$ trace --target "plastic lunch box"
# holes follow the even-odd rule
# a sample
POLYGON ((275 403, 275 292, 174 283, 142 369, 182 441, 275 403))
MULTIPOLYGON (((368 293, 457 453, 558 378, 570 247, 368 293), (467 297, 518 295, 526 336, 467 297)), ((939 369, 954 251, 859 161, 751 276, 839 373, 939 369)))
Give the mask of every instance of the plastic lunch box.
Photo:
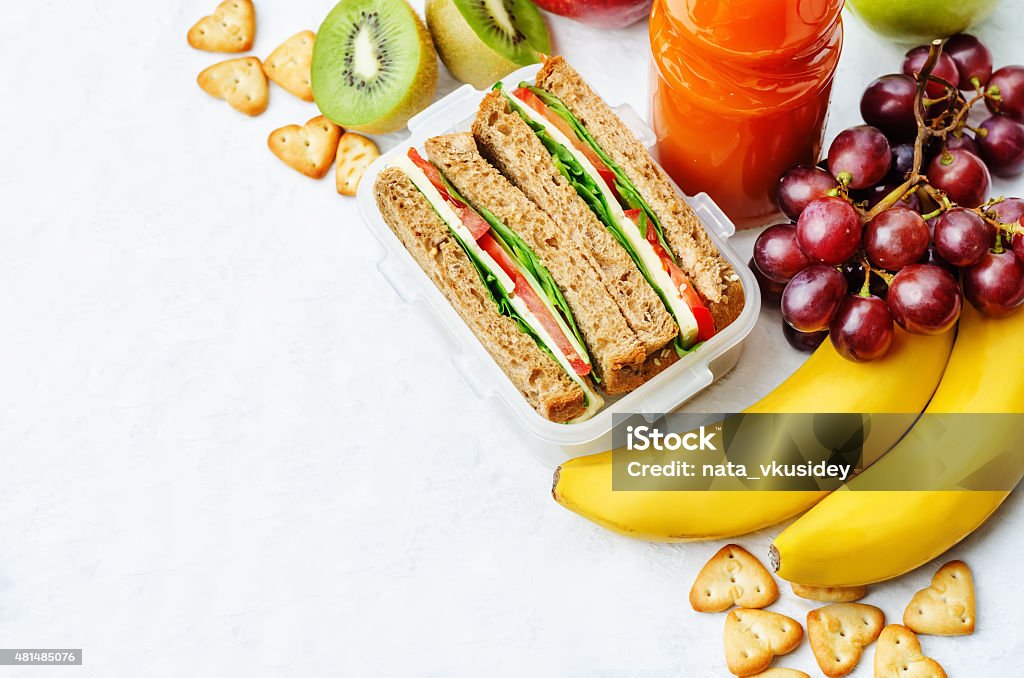
MULTIPOLYGON (((377 175, 398 154, 405 153, 411 145, 421 150, 427 137, 469 130, 484 92, 465 85, 418 114, 409 122, 410 136, 374 161, 360 182, 357 199, 362 219, 384 250, 376 266, 405 303, 424 303, 454 338, 457 345, 450 360, 480 398, 495 398, 503 402, 518 423, 540 444, 532 446, 537 457, 553 467, 569 457, 609 450, 615 413, 670 413, 733 368, 741 353, 742 343, 755 324, 760 306, 760 292, 752 273, 727 241, 735 232, 735 226, 706 193, 684 197, 700 219, 711 238, 738 275, 745 291, 745 305, 738 319, 699 348, 633 392, 617 398, 606 397, 606 407, 589 420, 575 424, 557 424, 546 419, 533 410, 443 296, 429 280, 379 214, 372 190, 377 175)), ((654 145, 654 134, 627 104, 613 108, 648 149, 654 145)), ((515 88, 521 81, 534 79, 540 65, 531 65, 513 73, 503 80, 504 87, 515 88)))

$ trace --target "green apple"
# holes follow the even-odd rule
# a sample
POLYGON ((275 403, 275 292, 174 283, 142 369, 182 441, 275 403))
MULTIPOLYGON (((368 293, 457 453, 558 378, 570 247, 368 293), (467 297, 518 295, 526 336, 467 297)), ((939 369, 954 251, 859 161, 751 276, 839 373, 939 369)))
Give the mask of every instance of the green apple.
POLYGON ((963 31, 986 17, 1000 0, 849 0, 849 4, 857 16, 874 31, 901 42, 923 42, 939 37, 946 37, 963 31))

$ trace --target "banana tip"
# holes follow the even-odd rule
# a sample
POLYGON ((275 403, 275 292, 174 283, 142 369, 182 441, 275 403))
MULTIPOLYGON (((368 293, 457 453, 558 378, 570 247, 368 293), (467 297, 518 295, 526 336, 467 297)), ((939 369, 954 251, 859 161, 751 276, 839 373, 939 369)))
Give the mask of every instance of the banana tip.
POLYGON ((554 471, 552 480, 551 493, 553 499, 557 502, 558 500, 557 491, 557 487, 559 480, 560 476, 561 466, 558 466, 554 471))
POLYGON ((773 543, 769 548, 769 560, 774 572, 778 572, 780 568, 781 564, 781 560, 779 552, 773 543))

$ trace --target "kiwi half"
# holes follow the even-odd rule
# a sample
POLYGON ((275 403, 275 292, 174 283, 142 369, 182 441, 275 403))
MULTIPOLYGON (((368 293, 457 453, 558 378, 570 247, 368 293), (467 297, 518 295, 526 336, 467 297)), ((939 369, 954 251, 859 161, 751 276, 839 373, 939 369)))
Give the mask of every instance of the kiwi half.
POLYGON ((435 50, 429 34, 423 23, 405 0, 341 0, 326 17, 317 34, 311 68, 313 96, 322 113, 332 121, 348 129, 370 133, 386 133, 402 128, 412 116, 430 103, 434 94, 438 75, 435 50))
POLYGON ((536 6, 529 0, 427 0, 426 7, 427 24, 433 36, 442 60, 453 76, 482 90, 518 68, 538 61, 551 51, 550 39, 544 20, 536 6))

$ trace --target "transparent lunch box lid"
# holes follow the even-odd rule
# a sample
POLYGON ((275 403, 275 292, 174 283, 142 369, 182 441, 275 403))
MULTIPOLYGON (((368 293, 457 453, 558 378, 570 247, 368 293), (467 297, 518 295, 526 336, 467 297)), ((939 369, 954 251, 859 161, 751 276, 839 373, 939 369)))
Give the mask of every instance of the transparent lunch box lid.
MULTIPOLYGON (((377 175, 394 158, 414 146, 423 153, 423 143, 429 137, 456 132, 469 131, 482 97, 488 92, 464 85, 415 116, 409 123, 410 136, 385 153, 370 166, 360 182, 357 199, 361 217, 383 250, 376 267, 405 303, 424 303, 456 341, 450 361, 480 398, 500 399, 524 429, 541 441, 564 448, 580 447, 609 435, 614 413, 663 413, 673 411, 710 384, 735 363, 737 349, 755 325, 760 305, 760 291, 751 271, 727 241, 735 232, 735 226, 710 197, 703 193, 688 197, 675 187, 698 216, 716 246, 733 267, 745 290, 745 304, 739 318, 700 347, 631 393, 618 397, 605 396, 606 406, 591 419, 576 424, 558 424, 545 419, 531 407, 386 224, 376 206, 373 189, 377 175), (724 370, 716 369, 716 360, 732 358, 724 370)), ((649 150, 656 138, 631 107, 625 104, 612 107, 649 150)), ((522 80, 532 81, 540 66, 535 64, 513 72, 502 81, 505 87, 514 89, 522 80)))

